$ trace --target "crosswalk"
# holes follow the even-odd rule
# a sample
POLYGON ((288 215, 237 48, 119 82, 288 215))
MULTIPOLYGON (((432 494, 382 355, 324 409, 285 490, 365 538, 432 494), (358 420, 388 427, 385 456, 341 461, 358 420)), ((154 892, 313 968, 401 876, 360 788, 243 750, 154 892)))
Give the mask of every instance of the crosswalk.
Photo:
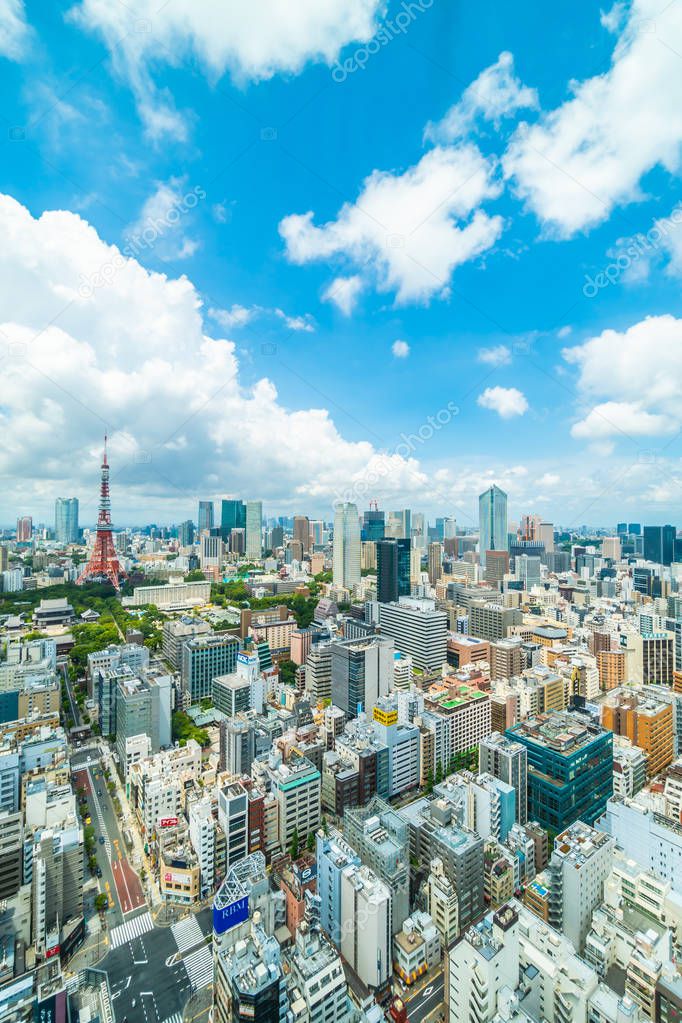
POLYGON ((190 954, 183 960, 192 989, 197 990, 213 982, 213 954, 211 945, 204 945, 190 954))
POLYGON ((153 920, 148 911, 144 913, 132 918, 117 926, 111 929, 109 936, 111 948, 115 948, 144 934, 152 930, 154 925, 153 920))
POLYGON ((163 1023, 183 1023, 183 1016, 181 1012, 176 1012, 165 1020, 164 1019, 163 1023))
POLYGON ((183 919, 172 925, 171 930, 180 954, 193 948, 204 940, 204 936, 200 926, 195 916, 191 915, 183 919))

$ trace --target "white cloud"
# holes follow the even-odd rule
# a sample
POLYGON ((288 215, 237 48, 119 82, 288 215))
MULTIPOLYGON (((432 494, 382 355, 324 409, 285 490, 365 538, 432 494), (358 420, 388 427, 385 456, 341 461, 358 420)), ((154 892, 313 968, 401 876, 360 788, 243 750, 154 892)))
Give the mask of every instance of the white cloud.
POLYGON ((479 349, 477 359, 482 363, 496 367, 511 364, 512 356, 511 350, 505 345, 501 344, 488 348, 479 349))
POLYGON ((318 227, 313 222, 314 212, 287 216, 280 222, 280 232, 285 241, 288 258, 297 265, 337 257, 350 264, 364 283, 373 284, 379 292, 396 292, 396 303, 427 302, 435 295, 447 294, 452 274, 456 267, 490 249, 501 234, 503 222, 500 216, 490 216, 479 208, 482 202, 499 195, 499 186, 493 176, 493 167, 472 144, 454 148, 436 148, 425 155, 417 165, 400 174, 375 171, 366 179, 357 202, 344 204, 335 220, 318 227))
POLYGON ((528 410, 528 401, 522 392, 515 388, 498 387, 486 388, 478 397, 477 404, 482 407, 496 412, 500 417, 504 419, 522 415, 528 410))
POLYGON ((192 211, 205 196, 202 188, 189 188, 185 178, 172 178, 166 182, 156 182, 155 191, 145 200, 138 219, 127 228, 125 234, 127 251, 132 255, 153 251, 156 256, 165 261, 181 260, 193 256, 199 247, 199 242, 188 235, 186 230, 192 211))
POLYGON ((662 9, 658 0, 632 0, 629 15, 617 41, 609 71, 571 85, 573 96, 533 126, 521 125, 515 133, 503 161, 506 175, 549 233, 563 239, 607 219, 614 207, 641 198, 640 183, 643 176, 657 165, 673 173, 679 170, 682 139, 682 76, 679 69, 682 50, 682 6, 672 3, 662 9))
POLYGON ((589 411, 586 417, 572 426, 571 433, 575 438, 586 440, 598 440, 620 434, 631 437, 640 436, 651 436, 666 433, 676 429, 676 423, 666 416, 648 413, 635 402, 617 402, 609 401, 597 405, 589 411))
POLYGON ((257 306, 249 308, 239 304, 233 304, 229 310, 214 308, 209 308, 208 313, 218 324, 226 329, 230 329, 244 326, 249 323, 260 310, 257 306))
POLYGON ((331 282, 321 295, 323 301, 332 302, 345 316, 349 316, 354 311, 359 296, 364 286, 362 278, 358 275, 347 277, 338 277, 331 282))
POLYGON ((296 332, 315 332, 315 323, 312 315, 308 313, 301 315, 290 316, 283 310, 279 308, 271 309, 258 305, 248 307, 238 304, 233 304, 230 309, 209 308, 208 313, 218 324, 226 329, 233 329, 245 326, 257 318, 268 317, 274 317, 283 322, 289 330, 296 332))
POLYGON ((682 321, 670 315, 646 318, 624 331, 607 330, 584 343, 563 351, 564 358, 578 369, 578 389, 584 400, 592 405, 592 409, 572 427, 572 435, 580 439, 597 439, 624 435, 631 438, 664 434, 682 425, 682 409, 678 400, 682 389, 682 321))
POLYGON ((452 106, 440 122, 427 124, 424 138, 436 142, 450 142, 467 136, 479 116, 499 127, 501 120, 523 108, 534 109, 538 107, 537 90, 524 86, 514 73, 514 59, 511 53, 502 51, 496 63, 483 70, 479 75, 465 90, 460 101, 452 106))
POLYGON ((292 316, 288 315, 282 310, 278 308, 274 310, 276 316, 283 321, 289 330, 296 332, 315 332, 315 325, 312 315, 308 314, 292 316))
POLYGON ((175 68, 185 59, 196 59, 213 81, 229 71, 239 83, 269 79, 277 73, 300 73, 309 61, 332 63, 347 43, 370 40, 386 7, 385 0, 347 0, 341 6, 337 0, 297 0, 294 5, 275 0, 252 0, 247 4, 225 3, 215 0, 175 0, 160 7, 157 0, 137 0, 133 6, 104 0, 82 0, 71 9, 71 17, 84 28, 101 34, 110 51, 116 71, 128 80, 136 96, 138 108, 149 134, 156 139, 169 134, 183 139, 187 133, 186 119, 175 110, 171 95, 155 86, 154 69, 163 63, 175 68))
POLYGON ((406 358, 410 352, 410 347, 408 343, 403 340, 395 340, 392 346, 392 353, 394 357, 401 359, 406 358))
MULTIPOLYGON (((86 221, 68 211, 45 212, 37 220, 14 199, 0 195, 0 304, 4 321, 0 325, 4 388, 0 412, 0 471, 4 520, 8 521, 18 507, 49 510, 58 492, 76 493, 82 500, 82 520, 87 524, 95 519, 101 437, 107 428, 111 437, 112 493, 115 521, 122 523, 153 512, 164 520, 192 514, 196 497, 217 496, 228 480, 231 491, 258 495, 283 507, 330 507, 331 499, 380 455, 369 441, 347 442, 324 407, 289 410, 280 403, 274 384, 264 376, 248 387, 242 383, 235 343, 224 336, 212 337, 206 332, 200 298, 190 280, 152 272, 103 241, 86 221)), ((390 471, 370 494, 389 500, 428 495, 432 486, 419 465, 416 455, 390 456, 390 471)))
POLYGON ((570 325, 566 325, 562 327, 557 331, 557 337, 560 339, 564 339, 569 336, 572 332, 572 328, 570 325))
POLYGON ((15 61, 20 60, 25 54, 30 36, 30 30, 26 20, 26 13, 22 0, 0 0, 0 55, 15 61))
POLYGON ((545 472, 537 481, 538 487, 546 489, 556 487, 561 482, 561 478, 557 473, 545 472))

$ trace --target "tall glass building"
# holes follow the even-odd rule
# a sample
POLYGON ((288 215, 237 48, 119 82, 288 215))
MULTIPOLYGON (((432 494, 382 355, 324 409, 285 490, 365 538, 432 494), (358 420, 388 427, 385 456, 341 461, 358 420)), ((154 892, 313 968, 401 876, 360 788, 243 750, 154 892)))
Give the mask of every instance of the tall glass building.
POLYGON ((222 499, 221 504, 221 512, 220 531, 222 539, 227 543, 230 539, 231 533, 233 529, 246 529, 246 508, 243 502, 238 499, 222 499))
POLYGON ((198 531, 200 534, 205 531, 210 531, 214 526, 214 506, 213 501, 199 501, 198 510, 198 531))
POLYGON ((55 539, 61 543, 76 543, 79 538, 79 503, 76 497, 70 498, 57 498, 55 502, 55 539))
POLYGON ((360 555, 361 551, 360 525, 357 507, 354 503, 344 503, 338 505, 335 511, 333 545, 333 585, 350 589, 359 584, 361 579, 360 555))
POLYGON ((495 484, 481 494, 479 498, 479 523, 480 533, 479 538, 480 564, 485 567, 485 555, 488 550, 508 550, 507 513, 507 494, 495 484))
POLYGON ((245 523, 246 533, 246 548, 245 553, 247 558, 259 560, 262 555, 262 524, 263 514, 261 501, 248 501, 246 504, 245 523))
POLYGON ((376 548, 377 574, 377 600, 381 602, 396 602, 400 596, 409 596, 411 591, 410 568, 410 559, 411 541, 407 539, 386 539, 377 541, 376 548))

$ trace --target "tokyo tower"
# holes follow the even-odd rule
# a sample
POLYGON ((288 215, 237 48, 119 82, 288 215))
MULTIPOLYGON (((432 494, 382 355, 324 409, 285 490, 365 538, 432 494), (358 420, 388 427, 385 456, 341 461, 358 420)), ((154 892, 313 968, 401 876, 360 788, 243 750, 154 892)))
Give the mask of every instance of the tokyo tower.
POLYGON ((120 589, 120 577, 126 575, 120 566, 114 545, 112 533, 110 507, 109 474, 109 465, 107 459, 106 446, 107 438, 105 434, 104 443, 104 450, 101 471, 100 502, 96 536, 94 546, 89 559, 77 581, 78 586, 86 581, 102 580, 108 579, 116 590, 120 589))

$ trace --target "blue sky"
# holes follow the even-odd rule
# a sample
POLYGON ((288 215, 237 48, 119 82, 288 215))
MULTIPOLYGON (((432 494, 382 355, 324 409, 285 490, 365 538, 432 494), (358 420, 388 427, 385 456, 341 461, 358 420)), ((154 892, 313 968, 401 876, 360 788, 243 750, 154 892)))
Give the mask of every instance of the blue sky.
POLYGON ((682 487, 680 444, 682 228, 671 215, 678 204, 682 112, 682 4, 637 0, 605 10, 595 3, 520 4, 301 0, 293 12, 275 0, 232 5, 91 0, 53 4, 0 0, 0 186, 4 244, 0 274, 0 326, 7 377, 0 417, 7 450, 0 454, 0 521, 30 512, 49 521, 55 495, 77 494, 91 518, 101 434, 110 430, 117 521, 169 521, 196 515, 195 500, 230 493, 263 499, 267 513, 300 511, 327 517, 339 495, 389 508, 405 505, 474 524, 478 491, 494 480, 509 491, 512 517, 534 511, 567 526, 630 519, 676 522, 682 487))

